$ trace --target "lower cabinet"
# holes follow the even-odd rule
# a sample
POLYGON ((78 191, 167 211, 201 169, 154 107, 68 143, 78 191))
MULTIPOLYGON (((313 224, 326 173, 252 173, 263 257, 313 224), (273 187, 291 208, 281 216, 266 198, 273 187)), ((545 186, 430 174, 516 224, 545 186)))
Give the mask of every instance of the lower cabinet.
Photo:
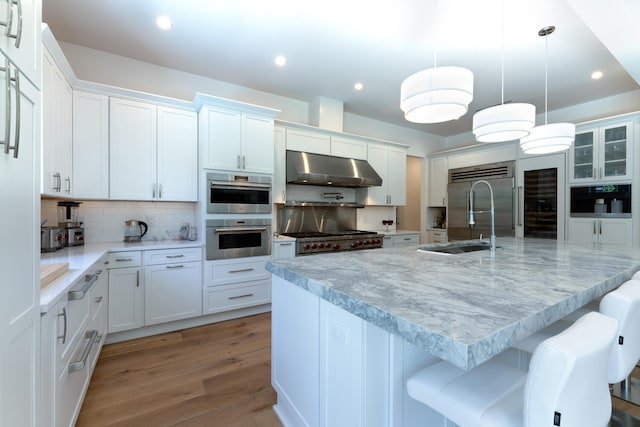
POLYGON ((609 218, 605 219, 601 218, 569 218, 568 240, 573 242, 584 243, 599 243, 621 245, 632 245, 632 219, 609 218))
POLYGON ((109 254, 109 303, 108 332, 113 333, 142 327, 144 323, 144 282, 143 282, 140 250, 131 252, 118 252, 109 254))
POLYGON ((271 299, 271 275, 265 268, 265 262, 269 260, 269 256, 259 257, 239 258, 228 260, 207 261, 205 269, 206 273, 205 285, 203 293, 203 314, 209 314, 270 303, 271 299))
POLYGON ((428 229, 427 231, 427 235, 428 243, 446 243, 447 241, 447 234, 446 229, 428 229))
POLYGON ((295 239, 274 239, 272 249, 272 259, 276 259, 291 258, 295 257, 296 253, 296 243, 295 239))
POLYGON ((392 247, 398 247, 419 244, 419 233, 403 234, 395 234, 385 235, 383 241, 383 247, 387 248, 392 247))

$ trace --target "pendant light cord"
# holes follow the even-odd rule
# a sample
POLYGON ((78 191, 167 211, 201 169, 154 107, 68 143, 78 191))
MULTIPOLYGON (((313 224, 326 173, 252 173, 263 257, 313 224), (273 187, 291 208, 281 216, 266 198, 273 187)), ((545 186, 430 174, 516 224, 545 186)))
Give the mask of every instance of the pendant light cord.
POLYGON ((501 104, 504 104, 504 73, 505 51, 505 1, 503 0, 502 3, 502 47, 501 70, 501 104))
POLYGON ((438 30, 437 7, 437 0, 434 0, 432 4, 432 12, 433 18, 435 22, 435 35, 434 40, 433 63, 433 67, 437 69, 437 50, 439 41, 438 34, 438 30))
POLYGON ((548 100, 548 36, 549 35, 545 36, 545 125, 547 125, 548 100))

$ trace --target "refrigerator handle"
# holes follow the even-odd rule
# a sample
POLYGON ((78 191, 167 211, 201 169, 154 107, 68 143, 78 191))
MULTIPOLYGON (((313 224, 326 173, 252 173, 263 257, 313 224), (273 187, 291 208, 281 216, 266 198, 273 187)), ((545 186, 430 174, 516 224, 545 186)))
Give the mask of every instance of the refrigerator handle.
POLYGON ((521 204, 522 198, 523 186, 519 186, 518 188, 517 186, 517 201, 516 206, 518 226, 522 226, 522 219, 524 207, 521 204))
POLYGON ((469 221, 469 211, 470 207, 469 205, 470 191, 466 191, 465 204, 466 208, 465 212, 466 220, 466 228, 470 228, 469 221))

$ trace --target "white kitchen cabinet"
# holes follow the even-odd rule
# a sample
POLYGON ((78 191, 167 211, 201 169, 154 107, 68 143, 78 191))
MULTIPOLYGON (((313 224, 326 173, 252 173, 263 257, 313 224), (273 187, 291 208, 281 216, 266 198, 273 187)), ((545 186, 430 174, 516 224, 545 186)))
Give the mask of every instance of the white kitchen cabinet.
POLYGON ((274 172, 272 196, 273 203, 286 203, 286 129, 277 125, 274 129, 274 172))
POLYGON ((429 194, 428 198, 429 202, 429 206, 446 206, 446 202, 448 178, 447 159, 446 157, 435 157, 429 159, 429 180, 428 184, 429 194))
POLYGON ((368 144, 366 141, 353 138, 331 135, 331 155, 341 157, 357 159, 363 160, 367 160, 368 152, 368 144))
POLYGON ((580 127, 576 131, 576 137, 571 149, 569 158, 570 182, 575 183, 585 183, 597 181, 613 181, 630 180, 633 176, 633 121, 628 121, 605 123, 599 126, 580 127))
POLYGON ((568 235, 570 241, 580 243, 599 243, 629 246, 632 242, 632 219, 596 218, 570 218, 568 223, 569 229, 568 235))
POLYGON ((299 151, 303 152, 328 155, 331 155, 331 137, 328 133, 317 132, 301 129, 286 129, 286 146, 287 150, 299 151))
POLYGON ((201 140, 204 145, 205 156, 203 163, 203 167, 210 169, 261 173, 270 174, 274 173, 274 128, 273 117, 265 116, 206 105, 201 108, 199 115, 201 140))
POLYGON ((73 197, 88 199, 109 199, 109 100, 108 96, 93 93, 73 90, 73 174, 74 178, 73 197))
POLYGON ((148 103, 111 97, 110 102, 110 170, 109 175, 110 199, 122 200, 197 201, 197 119, 195 113, 184 110, 161 107, 148 103))
POLYGON ((43 113, 42 126, 42 184, 41 193, 45 195, 71 197, 73 189, 72 162, 72 109, 73 97, 71 88, 60 68, 56 63, 48 49, 43 48, 42 68, 43 72, 42 109, 43 113))
POLYGON ((109 254, 109 277, 108 332, 113 333, 138 328, 144 326, 144 277, 142 276, 141 255, 139 251, 132 252, 118 252, 109 254))
POLYGON ((296 241, 293 239, 274 239, 273 242, 272 255, 272 259, 276 259, 291 258, 295 257, 296 253, 296 241))
MULTIPOLYGON (((40 409, 40 331, 41 327, 40 310, 39 268, 40 184, 41 104, 41 93, 11 64, 9 70, 3 69, 0 73, 0 86, 5 87, 8 72, 14 80, 18 74, 20 93, 18 98, 15 80, 11 83, 9 92, 11 109, 9 153, 4 152, 5 144, 0 144, 0 196, 3 206, 0 210, 0 241, 5 242, 0 247, 0 268, 2 272, 0 302, 0 353, 2 360, 0 364, 0 424, 10 426, 39 426, 38 413, 40 409), (20 102, 19 117, 17 106, 20 102), (19 133, 15 129, 19 123, 19 133), (18 148, 14 149, 17 140, 18 148)), ((0 117, 4 118, 7 112, 7 91, 2 90, 0 96, 0 117)), ((5 134, 5 121, 1 120, 0 136, 5 134)), ((30 42, 24 39, 24 48, 34 49, 30 42)), ((4 57, 0 53, 0 60, 4 67, 4 57)), ((13 52, 9 56, 13 61, 13 52)))
POLYGON ((270 303, 271 299, 271 275, 265 268, 265 263, 271 257, 265 256, 208 261, 205 267, 206 275, 203 296, 203 313, 208 314, 270 303))
POLYGON ((427 232, 427 243, 446 243, 447 241, 447 236, 446 229, 428 229, 427 232))
POLYGON ((189 248, 187 249, 173 249, 145 251, 143 256, 144 260, 144 272, 145 280, 144 305, 145 321, 145 326, 166 322, 198 316, 202 315, 202 248, 189 248))
POLYGON ((368 161, 377 173, 381 176, 383 181, 382 186, 376 187, 368 187, 365 189, 359 189, 359 200, 366 205, 385 205, 402 206, 406 204, 406 148, 388 145, 368 143, 368 161))
POLYGON ((398 234, 393 236, 393 243, 394 247, 407 246, 411 245, 415 245, 419 243, 419 237, 420 237, 419 233, 414 233, 408 234, 404 233, 402 234, 398 234))
POLYGON ((36 88, 41 88, 41 58, 42 6, 42 0, 3 0, 0 7, 0 29, 2 34, 0 38, 0 50, 8 56, 36 88), (7 22, 11 22, 11 28, 7 28, 7 22), (10 12, 13 19, 8 19, 10 12))

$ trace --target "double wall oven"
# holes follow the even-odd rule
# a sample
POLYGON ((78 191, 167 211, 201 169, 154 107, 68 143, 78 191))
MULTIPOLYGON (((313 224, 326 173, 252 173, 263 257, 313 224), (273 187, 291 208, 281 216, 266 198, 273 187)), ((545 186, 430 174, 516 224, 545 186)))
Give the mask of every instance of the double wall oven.
POLYGON ((272 205, 272 180, 270 176, 246 175, 217 172, 208 172, 207 177, 207 200, 205 225, 206 229, 206 260, 213 260, 266 255, 271 255, 272 229, 271 221, 272 205))

